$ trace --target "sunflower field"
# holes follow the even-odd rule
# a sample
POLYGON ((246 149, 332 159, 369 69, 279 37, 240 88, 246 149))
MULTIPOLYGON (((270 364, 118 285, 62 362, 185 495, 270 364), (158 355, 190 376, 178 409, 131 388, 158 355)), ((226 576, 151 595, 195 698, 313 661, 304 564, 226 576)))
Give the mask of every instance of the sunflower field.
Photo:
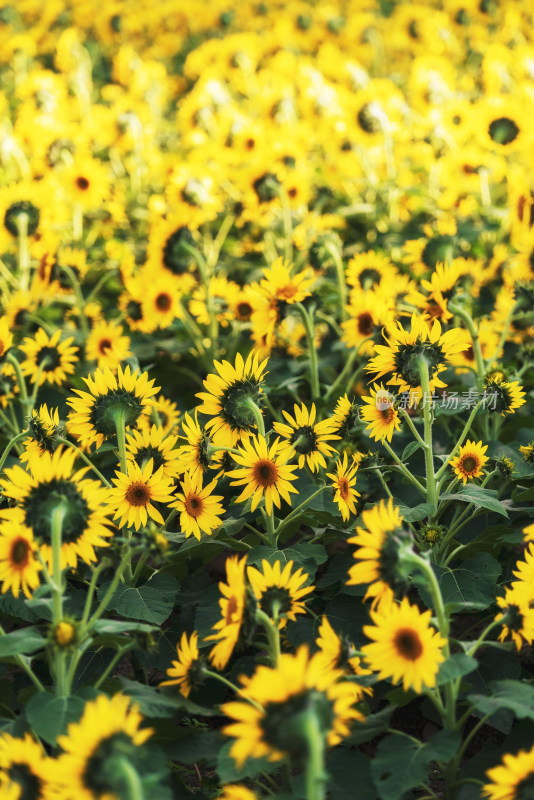
POLYGON ((534 5, 529 0, 151 0, 9 0, 0 5, 0 800, 534 800, 534 5))

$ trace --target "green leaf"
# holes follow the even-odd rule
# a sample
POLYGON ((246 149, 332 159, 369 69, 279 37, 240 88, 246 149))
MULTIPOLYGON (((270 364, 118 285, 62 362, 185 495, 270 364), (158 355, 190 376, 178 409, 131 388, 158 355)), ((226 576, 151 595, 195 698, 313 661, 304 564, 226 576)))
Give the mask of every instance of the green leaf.
POLYGON ((479 667, 476 659, 465 654, 458 653, 451 656, 440 665, 436 678, 436 685, 440 686, 450 681, 464 676, 472 672, 479 667))
POLYGON ((461 604, 466 610, 486 608, 495 602, 495 594, 496 582, 501 570, 499 562, 487 553, 479 553, 472 558, 464 562, 463 566, 455 569, 448 569, 441 573, 439 581, 443 597, 445 603, 461 604))
MULTIPOLYGON (((143 620, 157 624, 163 623, 168 617, 173 609, 175 597, 178 590, 178 583, 174 577, 167 574, 157 573, 148 581, 140 587, 131 587, 123 585, 118 586, 110 601, 108 608, 116 611, 125 617, 137 620, 143 620)), ((100 601, 104 596, 111 583, 106 583, 100 587, 98 594, 100 601)))
POLYGON ((340 747, 333 750, 326 760, 326 770, 329 777, 329 796, 334 798, 349 798, 354 797, 355 775, 357 775, 357 800, 375 800, 376 794, 371 776, 370 759, 360 752, 340 747))
POLYGON ((412 441, 405 447, 402 453, 401 457, 401 461, 405 461, 415 452, 424 446, 418 441, 412 441))
POLYGON ((31 698, 26 707, 26 716, 28 723, 36 734, 52 746, 56 745, 57 737, 66 733, 69 724, 78 721, 84 711, 86 700, 95 698, 99 692, 88 687, 78 694, 65 697, 59 697, 49 692, 40 692, 31 698))
POLYGON ((497 491, 473 485, 474 486, 465 486, 455 493, 440 495, 440 500, 448 500, 473 504, 477 507, 481 507, 499 514, 508 517, 508 513, 503 505, 497 498, 497 491))
POLYGON ((29 654, 43 648, 46 643, 46 641, 35 626, 31 626, 5 634, 0 636, 0 658, 4 658, 20 654, 29 654))
POLYGON ((406 522, 416 522, 431 516, 434 510, 433 506, 430 504, 425 502, 417 505, 412 508, 402 505, 399 506, 401 516, 403 517, 406 522))
POLYGON ((385 731, 389 726, 391 717, 397 707, 393 705, 389 706, 374 714, 371 714, 366 717, 364 722, 355 722, 348 738, 344 740, 344 745, 351 744, 357 745, 371 740, 385 731))
POLYGON ((137 632, 150 633, 159 629, 155 626, 144 623, 117 620, 99 619, 94 625, 92 630, 95 634, 102 635, 119 635, 126 632, 137 632))
POLYGON ((162 690, 121 677, 120 682, 124 692, 130 696, 134 702, 139 705, 141 713, 149 717, 171 717, 179 710, 184 710, 191 714, 198 714, 202 716, 214 716, 215 712, 210 709, 200 706, 181 695, 177 687, 171 687, 162 690))
POLYGON ((386 737, 379 745, 375 756, 371 764, 371 772, 377 792, 382 800, 399 800, 409 790, 424 782, 427 776, 432 761, 449 761, 456 753, 461 740, 458 731, 440 731, 426 744, 416 742, 400 734, 393 734, 386 737))
POLYGON ((281 550, 277 550, 267 546, 258 546, 249 551, 247 562, 250 565, 256 565, 260 567, 263 559, 266 559, 271 565, 279 559, 282 569, 289 561, 293 561, 295 570, 300 567, 310 576, 310 580, 313 580, 318 566, 326 561, 328 556, 324 547, 320 544, 307 542, 303 542, 281 550))
POLYGON ((469 701, 485 714, 492 714, 501 709, 506 709, 513 712, 517 718, 534 720, 534 687, 520 681, 507 679, 499 681, 493 681, 488 684, 489 688, 492 693, 490 696, 475 693, 468 695, 469 701))

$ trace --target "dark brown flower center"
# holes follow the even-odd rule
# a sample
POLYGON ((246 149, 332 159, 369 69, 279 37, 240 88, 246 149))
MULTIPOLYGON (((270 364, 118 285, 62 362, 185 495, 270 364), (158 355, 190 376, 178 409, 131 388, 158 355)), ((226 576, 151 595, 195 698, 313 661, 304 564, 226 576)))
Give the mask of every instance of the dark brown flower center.
POLYGON ((188 515, 196 519, 198 517, 203 513, 204 509, 204 502, 202 498, 196 495, 189 495, 185 500, 185 509, 188 515))
POLYGON ((339 493, 341 498, 346 501, 349 496, 349 491, 350 489, 348 479, 345 477, 339 477, 338 480, 338 485, 339 493))
POLYGON ((233 622, 233 617, 237 609, 237 600, 235 596, 231 596, 228 601, 226 612, 225 621, 227 625, 233 622))
POLYGON ((101 340, 100 341, 98 345, 98 350, 101 354, 105 354, 107 350, 111 349, 112 347, 112 343, 110 339, 109 338, 105 338, 101 340))
POLYGON ((125 497, 126 500, 131 506, 138 507, 147 505, 151 496, 149 487, 143 482, 138 481, 131 484, 128 488, 125 497))
POLYGON ((88 179, 87 178, 83 176, 79 176, 76 180, 76 186, 82 191, 86 191, 89 187, 90 183, 88 179))
POLYGON ((420 638, 417 632, 409 628, 399 629, 394 638, 394 645, 397 651, 398 655, 408 660, 413 661, 417 660, 421 655, 423 651, 423 646, 420 638))
POLYGON ((26 566, 29 560, 30 545, 26 539, 22 538, 17 538, 14 542, 11 549, 11 559, 12 563, 18 566, 26 566))
POLYGON ((167 311, 171 308, 172 300, 170 296, 166 293, 160 293, 156 298, 155 304, 158 309, 162 311, 167 311))
POLYGON ((370 313, 364 312, 358 316, 357 320, 358 324, 358 329, 359 333, 365 336, 369 336, 373 331, 374 326, 372 317, 370 313))
POLYGON ((463 471, 471 473, 477 470, 478 464, 478 459, 473 456, 467 456, 462 460, 461 465, 463 471))
POLYGON ((257 484, 264 487, 272 486, 278 480, 278 469, 275 463, 270 460, 265 459, 257 462, 253 468, 253 477, 257 484))
POLYGON ((394 417, 395 413, 394 407, 390 406, 389 408, 383 409, 379 409, 379 413, 381 418, 383 422, 387 424, 391 423, 394 417))
POLYGON ((252 313, 252 306, 247 301, 243 301, 237 304, 237 311, 238 317, 242 320, 248 320, 252 313))

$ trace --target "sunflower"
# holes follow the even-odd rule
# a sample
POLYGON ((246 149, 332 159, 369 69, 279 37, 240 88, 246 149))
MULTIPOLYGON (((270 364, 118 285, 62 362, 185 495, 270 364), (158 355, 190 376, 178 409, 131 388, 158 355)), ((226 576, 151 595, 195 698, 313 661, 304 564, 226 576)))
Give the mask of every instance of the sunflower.
POLYGON ((483 446, 481 441, 477 443, 469 440, 460 448, 459 455, 451 460, 450 464, 459 480, 462 480, 464 485, 466 484, 468 479, 471 480, 478 477, 483 474, 483 467, 489 459, 485 454, 488 446, 483 446))
POLYGON ((188 443, 180 447, 178 453, 180 464, 180 472, 189 472, 192 478, 201 477, 211 465, 212 459, 210 452, 211 439, 209 433, 201 428, 198 421, 196 410, 194 419, 186 412, 182 421, 182 430, 185 435, 180 437, 186 439, 188 443))
POLYGON ((314 272, 309 268, 292 275, 292 265, 281 257, 273 261, 270 267, 262 269, 264 277, 260 280, 259 287, 264 296, 272 300, 289 304, 300 303, 311 294, 310 289, 316 279, 314 272))
POLYGON ((133 526, 136 530, 147 524, 148 516, 160 524, 164 523, 163 517, 153 503, 157 502, 168 503, 173 499, 171 481, 165 475, 163 465, 154 472, 154 462, 151 457, 142 469, 136 462, 128 462, 128 475, 116 470, 116 477, 112 480, 116 487, 109 491, 108 504, 109 512, 114 512, 113 519, 120 519, 118 527, 133 526))
POLYGON ((312 472, 316 472, 320 467, 326 467, 325 454, 328 458, 335 449, 327 441, 341 438, 333 432, 333 425, 331 420, 327 419, 321 422, 315 423, 316 413, 316 407, 313 403, 309 412, 303 403, 300 408, 294 404, 294 419, 284 409, 283 414, 288 424, 277 422, 272 423, 274 430, 282 437, 278 449, 279 455, 288 459, 295 453, 298 457, 298 465, 301 469, 306 463, 312 472))
POLYGON ((356 483, 356 475, 358 468, 358 464, 353 460, 349 467, 347 453, 344 451, 342 459, 338 458, 336 462, 336 473, 327 473, 327 477, 333 481, 331 485, 334 492, 334 500, 337 504, 344 521, 348 520, 351 513, 356 514, 356 499, 361 494, 354 488, 356 483))
POLYGON ((153 404, 152 398, 160 389, 153 386, 154 380, 149 380, 147 373, 130 372, 129 365, 123 370, 120 365, 116 376, 108 369, 103 371, 97 369, 93 375, 83 379, 90 391, 74 390, 78 397, 68 399, 67 404, 73 409, 69 414, 69 432, 77 438, 83 447, 89 447, 94 441, 98 449, 107 437, 114 435, 116 431, 115 419, 117 414, 124 414, 125 424, 129 427, 137 426, 141 417, 148 418, 153 404))
POLYGON ((9 403, 15 396, 15 395, 20 393, 20 389, 14 367, 9 362, 0 363, 0 406, 4 409, 8 408, 9 403))
POLYGON ((321 728, 329 747, 336 744, 349 735, 349 726, 353 719, 363 720, 362 716, 353 706, 357 697, 357 692, 351 682, 340 680, 343 676, 340 670, 324 670, 324 664, 318 654, 310 658, 307 646, 301 646, 295 654, 282 654, 277 668, 259 666, 250 678, 242 676, 243 693, 256 704, 244 701, 234 701, 223 704, 220 709, 233 721, 223 729, 223 733, 236 739, 229 752, 240 768, 248 758, 267 757, 269 761, 281 761, 285 756, 307 753, 308 744, 302 729, 305 720, 311 711, 321 719, 321 728))
POLYGON ((0 318, 0 362, 4 360, 13 343, 13 339, 8 318, 4 316, 0 318))
POLYGON ((280 560, 275 561, 273 565, 263 558, 262 563, 262 571, 250 565, 247 569, 248 579, 257 602, 261 610, 274 620, 280 619, 280 627, 284 626, 287 619, 295 621, 297 613, 305 613, 305 606, 301 599, 314 590, 315 586, 303 586, 309 578, 308 574, 303 572, 301 567, 292 573, 293 561, 288 561, 282 571, 280 560))
POLYGON ((376 441, 382 441, 385 439, 390 443, 393 433, 400 428, 401 424, 399 414, 395 406, 395 398, 381 385, 376 384, 370 389, 371 395, 361 399, 368 404, 360 409, 360 417, 368 423, 365 429, 370 431, 370 436, 376 441))
POLYGON ((245 362, 238 352, 234 367, 227 361, 219 362, 214 360, 214 365, 218 374, 209 374, 203 383, 207 391, 196 395, 202 402, 197 411, 211 417, 206 426, 213 434, 214 444, 235 447, 239 440, 247 438, 250 433, 256 429, 255 418, 249 406, 250 400, 258 406, 262 405, 262 382, 264 378, 267 359, 260 362, 257 354, 251 352, 245 362))
POLYGON ((368 584, 365 597, 372 597, 375 603, 391 598, 394 593, 405 593, 408 588, 405 578, 398 571, 400 547, 408 537, 402 526, 402 516, 390 497, 387 503, 382 500, 379 504, 362 512, 362 520, 364 527, 357 526, 355 536, 347 541, 351 544, 359 545, 353 555, 357 562, 349 570, 349 579, 346 585, 355 585, 368 584))
POLYGON ((198 644, 198 635, 195 631, 189 638, 185 632, 182 635, 180 643, 176 645, 177 653, 177 660, 172 662, 172 666, 166 670, 166 674, 172 679, 161 682, 159 686, 166 686, 177 685, 181 694, 187 698, 192 690, 199 688, 202 684, 202 662, 199 655, 198 644))
POLYGON ((348 285, 366 291, 370 289, 380 288, 386 288, 394 282, 398 274, 396 269, 388 257, 384 255, 371 251, 358 254, 348 261, 346 272, 346 281, 348 285))
POLYGON ((85 211, 94 211, 98 209, 109 194, 111 184, 110 179, 109 167, 97 159, 86 156, 76 160, 71 166, 63 168, 59 174, 59 179, 69 201, 80 206, 85 211))
POLYGON ((363 342, 371 337, 378 337, 383 327, 387 328, 392 325, 394 318, 392 301, 382 292, 375 290, 368 290, 362 291, 358 289, 351 292, 350 301, 346 308, 348 318, 341 325, 343 331, 342 340, 348 348, 358 348, 363 355, 371 355, 375 349, 374 341, 363 342))
POLYGON ((216 479, 203 488, 202 483, 202 475, 192 476, 186 473, 181 484, 181 491, 174 502, 170 503, 170 507, 175 508, 180 512, 180 523, 181 529, 188 538, 192 534, 200 541, 201 531, 209 535, 222 524, 219 515, 224 514, 224 510, 219 501, 224 497, 210 494, 216 486, 216 479))
POLYGON ((20 346, 25 358, 21 363, 23 374, 30 377, 32 383, 38 382, 39 387, 45 383, 57 384, 59 386, 66 382, 67 376, 74 373, 78 350, 77 346, 71 346, 74 337, 69 337, 60 343, 61 330, 59 328, 50 338, 44 330, 40 328, 33 337, 26 337, 20 346))
MULTIPOLYGON (((353 645, 344 638, 340 638, 333 629, 327 617, 323 615, 319 629, 319 636, 316 641, 325 670, 341 669, 346 676, 368 676, 372 674, 371 670, 362 667, 360 657, 351 654, 356 651, 353 645)), ((364 699, 364 694, 373 695, 373 690, 369 687, 358 687, 361 689, 358 702, 364 699)))
POLYGON ((53 760, 47 757, 41 745, 35 741, 29 733, 25 734, 24 738, 16 738, 7 733, 1 733, 0 738, 0 792, 2 799, 6 796, 6 800, 27 800, 50 800, 53 796, 51 774, 54 764, 53 760), (10 795, 14 787, 17 791, 10 795))
POLYGON ((431 609, 421 613, 417 606, 411 606, 405 597, 400 604, 389 602, 382 606, 376 612, 370 611, 374 626, 364 626, 363 631, 374 642, 361 648, 368 666, 378 674, 379 679, 392 678, 394 683, 402 683, 405 691, 412 687, 417 693, 423 692, 423 687, 432 688, 435 684, 439 665, 446 659, 442 650, 447 641, 430 627, 431 609))
POLYGON ((161 270, 156 274, 152 273, 146 276, 145 289, 141 304, 141 311, 144 322, 142 328, 143 332, 148 333, 158 329, 165 330, 171 326, 174 320, 182 316, 182 310, 180 300, 182 293, 179 279, 174 276, 170 276, 166 271, 161 270))
POLYGON ((534 783, 534 746, 529 750, 522 750, 515 754, 505 754, 500 765, 487 770, 486 774, 491 782, 484 785, 481 790, 483 794, 493 800, 521 800, 529 797, 534 783))
MULTIPOLYGON (((511 152, 523 149, 531 144, 532 137, 528 121, 525 117, 525 109, 521 104, 518 97, 500 96, 487 98, 480 103, 472 106, 474 128, 478 133, 481 146, 498 153, 507 154, 511 152)), ((527 97, 525 102, 529 102, 527 97)))
POLYGON ((57 437, 61 435, 58 409, 48 409, 47 404, 42 404, 38 411, 33 408, 28 429, 31 437, 24 442, 25 446, 25 450, 20 456, 20 461, 25 462, 29 460, 33 457, 39 457, 45 451, 52 453, 56 450, 58 446, 57 437))
POLYGON ((460 329, 451 329, 442 335, 440 322, 436 319, 429 330, 425 318, 414 314, 411 319, 411 327, 409 331, 405 330, 400 322, 390 333, 390 338, 386 339, 388 346, 376 345, 375 349, 378 354, 371 359, 366 367, 367 372, 375 373, 375 380, 391 372, 393 374, 387 384, 398 386, 400 393, 412 389, 420 389, 419 358, 423 356, 427 362, 429 371, 429 389, 432 393, 436 387, 447 386, 437 376, 446 369, 446 361, 454 354, 462 351, 465 347, 465 342, 460 329))
POLYGON ((192 289, 196 282, 194 275, 195 265, 191 250, 196 245, 192 233, 196 226, 193 213, 189 222, 182 216, 172 214, 165 219, 159 219, 150 227, 148 240, 146 270, 154 270, 156 274, 162 270, 172 278, 176 278, 181 293, 186 294, 192 289))
POLYGON ((166 478, 175 477, 180 471, 180 466, 178 461, 179 450, 174 448, 179 438, 175 435, 167 436, 162 428, 153 425, 149 430, 128 432, 126 438, 126 455, 127 461, 136 463, 139 467, 143 468, 150 458, 152 459, 155 471, 163 466, 163 473, 166 478))
POLYGON ((123 327, 119 324, 114 322, 100 321, 92 329, 86 341, 86 357, 88 361, 96 361, 99 370, 109 369, 115 371, 120 363, 132 355, 130 348, 130 338, 124 335, 123 327))
POLYGON ((278 453, 279 444, 277 439, 270 448, 264 436, 258 436, 249 441, 245 441, 238 455, 231 454, 234 460, 241 465, 239 469, 230 471, 227 476, 238 479, 231 481, 231 485, 246 485, 236 502, 242 502, 252 496, 251 510, 254 511, 263 497, 267 513, 271 514, 273 503, 277 508, 281 508, 280 495, 287 503, 291 504, 290 492, 298 492, 289 482, 297 479, 292 473, 297 469, 297 465, 287 465, 287 459, 278 453))
POLYGON ((138 428, 144 431, 150 429, 152 420, 159 428, 161 428, 166 435, 174 431, 178 423, 181 413, 176 404, 163 396, 161 395, 152 400, 151 413, 150 417, 144 416, 140 417, 138 421, 138 428))
POLYGON ((518 381, 508 382, 499 374, 486 376, 484 383, 484 391, 485 405, 488 410, 500 413, 503 417, 507 414, 512 414, 525 403, 525 393, 518 381))
POLYGON ((509 635, 513 640, 519 652, 524 643, 532 644, 534 637, 534 586, 532 580, 532 574, 526 574, 524 580, 513 581, 510 587, 506 587, 504 597, 497 597, 496 601, 500 610, 494 619, 503 625, 498 639, 503 642, 509 635))
POLYGON ((331 417, 332 425, 332 429, 337 432, 342 436, 346 435, 354 428, 359 418, 359 410, 355 402, 349 400, 346 393, 344 396, 339 398, 331 417))
POLYGON ((219 582, 219 590, 223 596, 219 600, 221 618, 212 628, 217 632, 204 640, 217 642, 210 653, 210 660, 217 670, 224 669, 238 641, 245 614, 247 584, 245 576, 246 556, 240 560, 236 554, 226 559, 226 577, 227 583, 219 582))
POLYGON ((80 722, 68 724, 67 734, 58 737, 58 744, 64 752, 56 761, 56 800, 70 800, 73 796, 78 800, 101 800, 105 797, 110 800, 122 794, 123 779, 120 771, 111 767, 122 759, 135 764, 136 749, 142 746, 153 733, 151 728, 141 728, 143 720, 137 705, 132 704, 129 697, 119 694, 110 697, 102 693, 94 700, 86 703, 80 722))
POLYGON ((0 528, 0 581, 3 582, 2 594, 5 594, 10 588, 14 597, 18 597, 21 587, 24 594, 29 599, 32 595, 31 590, 35 589, 40 583, 39 573, 41 566, 35 557, 37 548, 32 531, 19 521, 13 520, 8 524, 4 523, 0 528))
POLYGON ((62 504, 64 511, 62 526, 61 569, 70 566, 75 568, 79 557, 87 563, 97 560, 94 548, 108 546, 106 539, 112 535, 109 528, 112 524, 104 507, 109 492, 98 481, 86 478, 87 466, 74 472, 75 450, 59 448, 52 454, 45 450, 41 455, 31 457, 28 461, 29 473, 18 465, 5 470, 6 478, 0 479, 0 485, 5 496, 15 501, 16 505, 0 511, 0 517, 11 522, 22 523, 32 530, 43 558, 51 570, 52 554, 52 540, 51 519, 53 510, 62 504))
MULTIPOLYGON (((234 314, 233 310, 240 288, 235 282, 229 280, 223 275, 213 276, 209 281, 209 298, 217 320, 223 327, 227 327, 234 314)), ((209 326, 210 316, 208 311, 206 287, 202 285, 194 289, 189 305, 189 311, 200 325, 209 326)))

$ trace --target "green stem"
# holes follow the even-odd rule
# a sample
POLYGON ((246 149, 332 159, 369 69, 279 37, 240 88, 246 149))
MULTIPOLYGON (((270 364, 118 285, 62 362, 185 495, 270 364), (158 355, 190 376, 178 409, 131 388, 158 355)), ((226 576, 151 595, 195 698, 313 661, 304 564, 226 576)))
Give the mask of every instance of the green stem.
MULTIPOLYGON (((63 594, 61 560, 62 538, 62 525, 67 509, 62 501, 53 508, 51 516, 52 573, 53 581, 51 585, 53 624, 55 628, 63 619, 63 594)), ((66 655, 64 650, 60 648, 54 648, 54 672, 56 684, 56 692, 59 697, 66 697, 68 694, 65 669, 66 665, 66 655)))
POLYGON ((436 480, 439 480, 447 468, 450 462, 456 455, 468 434, 472 423, 477 412, 480 407, 482 400, 475 406, 474 406, 458 440, 452 451, 443 464, 436 473, 436 480))
POLYGON ((94 286, 89 293, 85 301, 85 306, 92 301, 93 297, 98 296, 100 290, 109 279, 111 277, 118 271, 114 268, 109 270, 103 275, 101 277, 94 286))
POLYGON ((18 270, 20 278, 20 287, 22 291, 26 291, 29 287, 30 275, 30 266, 28 244, 28 225, 29 219, 27 213, 22 213, 17 216, 16 221, 16 225, 18 233, 18 270))
POLYGON ((81 287, 77 277, 73 270, 68 265, 60 265, 62 270, 67 276, 72 287, 76 299, 76 303, 79 311, 80 319, 80 326, 84 340, 88 337, 90 330, 87 318, 85 312, 85 303, 81 289, 81 287))
POLYGON ((6 360, 14 367, 20 392, 20 400, 23 405, 27 407, 28 401, 28 396, 27 391, 26 384, 20 365, 18 361, 12 354, 13 353, 8 353, 6 360))
POLYGON ((115 424, 121 471, 124 475, 128 474, 127 468, 126 451, 125 424, 125 412, 121 407, 114 410, 113 418, 115 424))
POLYGON ((307 800, 324 800, 325 796, 326 782, 327 777, 324 766, 324 736, 315 709, 311 706, 306 712, 304 718, 305 734, 308 744, 308 756, 306 766, 306 796, 307 800))
POLYGON ((507 339, 511 324, 513 316, 518 304, 516 303, 511 308, 506 320, 505 325, 501 334, 498 345, 493 356, 489 359, 486 366, 486 370, 489 371, 499 356, 499 355, 502 350, 507 339))
POLYGON ((202 671, 203 676, 212 678, 220 682, 234 691, 237 695, 241 696, 259 710, 263 710, 261 705, 247 695, 245 691, 237 686, 226 678, 218 673, 214 672, 203 666, 202 671))
POLYGON ((343 368, 338 376, 325 395, 325 402, 327 402, 331 397, 336 395, 339 391, 339 387, 344 383, 346 377, 350 372, 358 354, 358 349, 354 349, 350 354, 343 368))
POLYGON ((320 391, 318 365, 317 354, 314 341, 315 337, 313 318, 313 312, 309 313, 301 302, 294 305, 299 311, 302 317, 306 332, 308 350, 310 373, 310 380, 312 400, 318 399, 320 395, 320 391))
POLYGON ((432 432, 432 408, 430 400, 430 386, 428 364, 424 357, 420 357, 418 367, 422 394, 424 429, 424 441, 425 445, 424 452, 425 456, 427 501, 433 507, 433 515, 437 510, 438 497, 434 470, 432 432))
POLYGON ((16 444, 19 440, 20 441, 25 438, 29 435, 29 431, 26 430, 18 434, 11 439, 6 446, 2 455, 0 458, 0 473, 11 450, 16 444))
POLYGON ((404 418, 416 440, 425 448, 427 447, 426 443, 417 430, 410 416, 405 409, 399 406, 398 410, 402 417, 404 418))
POLYGON ((142 553, 140 558, 136 565, 135 572, 134 570, 132 581, 132 585, 135 586, 138 578, 145 564, 149 557, 149 552, 144 552, 146 553, 142 553))
POLYGON ((427 495, 427 491, 419 481, 409 472, 400 459, 389 445, 385 439, 381 443, 395 461, 402 473, 426 499, 427 495))
POLYGON ((80 632, 80 636, 83 636, 85 628, 90 612, 93 598, 96 587, 96 582, 100 574, 108 565, 105 561, 101 561, 93 570, 84 606, 84 608, 79 628, 80 632))
POLYGON ((131 554, 128 549, 123 555, 121 561, 107 590, 104 596, 92 617, 88 621, 85 632, 88 634, 95 624, 105 611, 109 602, 115 591, 122 577, 123 571, 130 563, 131 554))
POLYGON ((243 406, 247 408, 251 411, 253 415, 258 429, 259 434, 265 439, 265 429, 263 416, 261 410, 251 397, 247 397, 243 402, 243 406))
POLYGON ((279 664, 281 652, 280 649, 280 642, 279 627, 273 623, 267 614, 258 607, 255 614, 256 621, 262 625, 266 633, 269 647, 269 655, 272 667, 276 668, 279 664))
POLYGON ((339 292, 339 301, 341 308, 341 319, 344 320, 348 318, 348 313, 346 309, 347 301, 347 289, 344 268, 341 256, 339 250, 333 243, 329 242, 325 247, 326 251, 330 254, 334 262, 339 292))
POLYGON ((279 538, 281 531, 307 507, 312 500, 324 491, 329 488, 327 485, 323 485, 290 512, 286 518, 280 522, 276 530, 276 537, 279 538))
POLYGON ((209 334, 212 359, 216 354, 216 350, 218 334, 218 323, 211 293, 210 279, 208 273, 208 266, 202 254, 194 247, 186 243, 182 243, 183 249, 187 251, 194 259, 198 267, 202 283, 203 283, 206 295, 206 307, 209 318, 209 334))
POLYGON ((487 626, 483 631, 479 637, 467 652, 467 655, 473 656, 479 647, 484 641, 489 632, 499 625, 502 624, 502 620, 497 620, 493 619, 487 626))
POLYGON ((106 668, 104 672, 98 679, 94 686, 95 689, 99 689, 100 687, 105 681, 112 672, 114 668, 124 655, 135 646, 135 639, 119 649, 109 664, 106 668))
POLYGON ((138 773, 132 763, 124 757, 121 757, 118 762, 119 769, 126 784, 127 800, 145 800, 145 796, 141 780, 138 773))
POLYGON ((104 484, 107 488, 111 488, 111 484, 103 475, 83 452, 83 451, 72 442, 65 438, 61 437, 57 437, 57 441, 75 450, 81 459, 91 468, 104 484))
POLYGON ((453 302, 449 302, 448 305, 450 311, 458 316, 464 321, 472 339, 473 351, 475 359, 477 375, 477 389, 482 392, 483 383, 486 370, 482 354, 478 331, 476 330, 474 322, 467 310, 453 302))

